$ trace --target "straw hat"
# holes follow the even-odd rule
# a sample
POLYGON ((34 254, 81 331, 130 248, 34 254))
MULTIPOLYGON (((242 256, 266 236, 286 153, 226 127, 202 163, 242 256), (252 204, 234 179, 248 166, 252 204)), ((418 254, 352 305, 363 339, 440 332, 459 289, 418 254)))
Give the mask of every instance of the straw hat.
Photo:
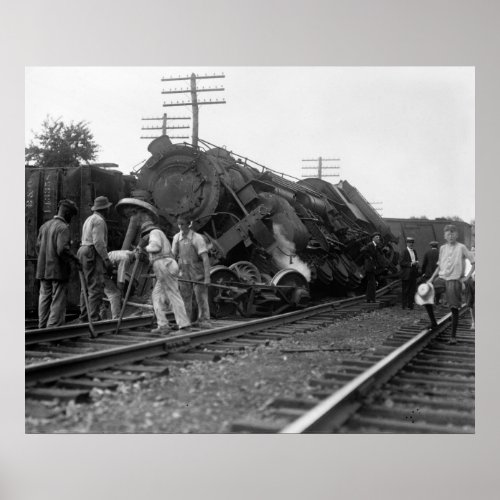
POLYGON ((111 206, 112 205, 106 196, 100 196, 96 198, 95 197, 94 204, 91 208, 92 211, 95 211, 105 209, 111 206))
POLYGON ((433 304, 434 302, 434 288, 432 284, 428 283, 424 283, 418 286, 417 291, 415 295, 415 300, 416 304, 420 305, 433 304))
POLYGON ((147 202, 136 198, 122 198, 116 205, 116 209, 120 215, 123 215, 123 209, 127 207, 131 207, 140 208, 147 211, 152 217, 155 222, 158 222, 159 218, 157 209, 154 206, 147 202))

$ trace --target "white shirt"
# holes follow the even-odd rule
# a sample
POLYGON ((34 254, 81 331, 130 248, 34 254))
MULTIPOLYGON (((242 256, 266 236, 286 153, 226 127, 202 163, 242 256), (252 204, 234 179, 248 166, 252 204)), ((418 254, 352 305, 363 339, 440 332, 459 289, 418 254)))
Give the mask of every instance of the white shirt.
POLYGON ((410 255, 411 261, 412 263, 416 262, 415 254, 414 250, 408 247, 407 248, 410 255))

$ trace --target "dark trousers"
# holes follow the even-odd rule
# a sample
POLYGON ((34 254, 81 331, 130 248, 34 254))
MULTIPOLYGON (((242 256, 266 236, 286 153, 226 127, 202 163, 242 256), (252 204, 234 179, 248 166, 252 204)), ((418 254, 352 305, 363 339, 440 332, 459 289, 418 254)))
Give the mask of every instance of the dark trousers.
POLYGON ((38 311, 39 323, 39 328, 51 327, 63 325, 65 321, 66 304, 68 289, 68 282, 59 280, 48 280, 42 279, 40 282, 40 290, 38 311))
POLYGON ((101 305, 104 297, 104 262, 93 246, 81 246, 77 254, 81 263, 84 276, 86 281, 88 293, 88 298, 90 311, 87 311, 83 294, 85 290, 81 289, 80 310, 80 321, 88 321, 89 313, 92 321, 98 321, 101 319, 100 314, 101 305))
POLYGON ((367 285, 366 288, 366 300, 368 301, 372 301, 374 302, 376 298, 376 285, 377 285, 375 273, 373 272, 366 272, 367 285))
POLYGON ((407 280, 402 280, 402 307, 405 308, 407 307, 413 309, 414 305, 414 298, 416 291, 416 284, 417 276, 412 276, 407 280))

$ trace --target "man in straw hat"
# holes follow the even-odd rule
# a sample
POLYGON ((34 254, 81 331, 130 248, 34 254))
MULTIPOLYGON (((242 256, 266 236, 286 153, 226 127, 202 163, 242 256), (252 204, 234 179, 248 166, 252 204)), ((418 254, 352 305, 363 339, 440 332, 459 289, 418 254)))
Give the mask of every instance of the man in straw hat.
POLYGON ((419 272, 419 263, 416 251, 414 248, 414 237, 407 237, 406 240, 407 246, 400 256, 400 262, 402 286, 402 308, 414 309, 414 297, 416 290, 416 283, 419 272))
POLYGON ((167 310, 167 304, 166 299, 168 298, 179 329, 190 330, 190 322, 186 313, 185 305, 179 291, 178 279, 179 267, 173 257, 170 244, 165 234, 153 222, 145 222, 141 227, 141 246, 145 246, 146 253, 147 252, 155 274, 156 282, 152 294, 152 300, 155 313, 157 319, 158 327, 150 333, 168 334, 170 331, 166 314, 167 310))
POLYGON ((100 196, 95 199, 94 204, 91 208, 93 214, 86 219, 83 225, 82 232, 82 242, 77 254, 80 261, 87 286, 88 293, 89 311, 87 311, 84 296, 85 291, 81 289, 80 318, 81 321, 87 321, 89 317, 92 321, 96 321, 100 320, 100 311, 101 305, 104 295, 104 275, 105 271, 110 275, 113 270, 113 265, 109 258, 107 250, 107 241, 108 235, 107 230, 106 217, 112 204, 106 196, 100 196))
POLYGON ((69 224, 72 218, 78 212, 76 204, 72 200, 65 199, 60 201, 57 215, 43 224, 40 228, 36 244, 37 260, 36 279, 40 279, 40 289, 38 309, 39 328, 51 327, 63 325, 65 321, 66 305, 70 272, 70 262, 74 262, 79 265, 78 258, 70 251, 70 235, 69 224))
POLYGON ((468 279, 475 269, 475 263, 474 254, 467 249, 462 243, 457 242, 457 238, 458 234, 456 226, 450 224, 444 227, 444 236, 447 243, 439 248, 439 257, 436 269, 427 282, 432 283, 437 276, 445 281, 447 302, 451 310, 452 316, 452 329, 451 336, 449 344, 457 344, 456 335, 458 324, 458 313, 462 303, 462 289, 465 288, 465 283, 468 279), (467 258, 470 262, 471 266, 467 274, 465 276, 465 267, 467 258))
POLYGON ((159 218, 157 210, 155 207, 146 201, 138 198, 122 198, 116 205, 116 210, 121 216, 129 219, 129 222, 127 230, 122 246, 123 251, 131 248, 131 246, 137 243, 140 237, 141 225, 147 222, 158 223, 159 218))

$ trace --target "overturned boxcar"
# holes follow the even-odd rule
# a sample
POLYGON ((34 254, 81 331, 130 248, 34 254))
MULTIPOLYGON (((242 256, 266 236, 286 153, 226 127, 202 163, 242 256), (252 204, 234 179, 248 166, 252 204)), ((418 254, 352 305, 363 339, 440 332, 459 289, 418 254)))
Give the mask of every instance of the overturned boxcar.
MULTIPOLYGON (((389 226, 354 187, 344 180, 334 185, 317 178, 297 180, 205 142, 199 147, 183 144, 173 144, 165 135, 151 142, 148 149, 152 155, 134 176, 126 176, 117 171, 95 166, 85 166, 70 170, 26 169, 26 308, 36 308, 36 287, 33 280, 35 263, 34 244, 38 227, 55 213, 57 200, 66 197, 73 199, 81 209, 71 228, 74 247, 78 247, 82 223, 90 213, 91 202, 95 196, 105 195, 115 204, 121 198, 138 194, 157 208, 162 229, 171 237, 177 232, 176 216, 187 215, 193 220, 193 229, 204 235, 208 243, 212 269, 211 282, 245 286, 260 285, 249 314, 267 314, 282 310, 283 300, 296 304, 311 295, 346 296, 364 292, 363 249, 374 231, 381 232, 386 258, 381 267, 389 274, 395 274, 396 237, 389 226)), ((215 287, 210 290, 211 309, 213 314, 222 315, 234 310, 234 294, 215 287)), ((112 210, 108 223, 110 249, 121 249, 128 223, 112 210)), ((69 302, 75 306, 78 302, 78 282, 74 280, 69 302)), ((145 291, 143 282, 138 289, 145 291)))

